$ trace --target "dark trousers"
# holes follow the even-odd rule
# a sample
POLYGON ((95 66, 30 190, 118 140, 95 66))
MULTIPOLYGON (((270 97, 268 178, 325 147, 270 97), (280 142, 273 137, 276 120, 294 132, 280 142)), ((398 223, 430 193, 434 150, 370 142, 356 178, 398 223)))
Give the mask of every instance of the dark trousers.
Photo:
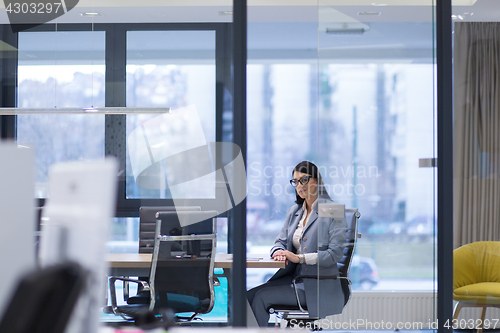
MULTIPOLYGON (((297 298, 292 281, 293 276, 289 275, 270 281, 247 291, 247 298, 257 321, 258 325, 262 327, 268 326, 269 319, 268 308, 272 305, 283 305, 298 306, 297 302, 297 298)), ((306 306, 306 298, 304 289, 302 283, 297 283, 297 290, 301 306, 306 306)))

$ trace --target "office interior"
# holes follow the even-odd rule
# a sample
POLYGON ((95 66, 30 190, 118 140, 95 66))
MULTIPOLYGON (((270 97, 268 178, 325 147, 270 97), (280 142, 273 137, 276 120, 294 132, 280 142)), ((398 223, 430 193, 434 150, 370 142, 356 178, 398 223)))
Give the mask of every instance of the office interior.
MULTIPOLYGON (((11 232, 24 233, 26 264, 13 274, 12 285, 26 268, 40 265, 34 255, 40 246, 43 207, 50 203, 50 170, 61 163, 94 161, 113 156, 117 175, 109 221, 104 251, 108 254, 137 254, 140 250, 140 207, 199 207, 199 211, 215 211, 216 254, 234 254, 233 269, 215 268, 214 307, 186 326, 245 326, 252 312, 246 312, 246 290, 266 282, 277 271, 276 267, 245 268, 245 258, 267 258, 296 195, 290 183, 294 166, 307 159, 318 166, 329 195, 334 202, 359 211, 358 234, 349 272, 351 296, 342 313, 327 317, 324 330, 405 330, 498 329, 500 316, 495 257, 500 236, 498 198, 498 40, 500 5, 496 0, 452 0, 450 19, 441 16, 449 1, 417 0, 246 1, 243 7, 230 1, 105 1, 80 0, 75 7, 51 21, 30 27, 10 24, 6 7, 1 12, 1 139, 28 154, 19 157, 9 149, 2 158, 9 173, 33 172, 26 189, 35 196, 34 212, 9 215, 2 225, 6 245, 11 232), (31 222, 12 231, 11 227, 23 218, 31 222), (454 251, 472 244, 482 246, 466 252, 454 251), (451 24, 450 34, 443 37, 443 22, 451 24), (207 146, 209 154, 194 149, 207 146), (186 150, 193 154, 176 159, 186 150)), ((100 311, 111 302, 108 284, 102 285, 108 290, 95 316, 85 320, 116 326, 129 324, 122 317, 100 311)), ((11 187, 3 189, 3 212, 13 208, 9 200, 17 200, 11 187)), ((13 249, 0 245, 4 262, 11 264, 13 249)), ((126 304, 122 283, 116 282, 119 304, 126 304)), ((281 315, 271 315, 269 326, 283 326, 281 315)), ((19 199, 25 205, 32 205, 33 196, 19 199)), ((14 289, 13 285, 2 292, 6 299, 14 289)), ((130 294, 138 289, 131 283, 130 294)))

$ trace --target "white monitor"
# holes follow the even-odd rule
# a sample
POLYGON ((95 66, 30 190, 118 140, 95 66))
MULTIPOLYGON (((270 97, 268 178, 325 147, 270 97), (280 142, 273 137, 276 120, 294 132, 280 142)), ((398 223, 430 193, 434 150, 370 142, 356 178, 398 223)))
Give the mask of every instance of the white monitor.
POLYGON ((70 162, 54 165, 49 172, 49 197, 43 211, 42 218, 42 232, 40 250, 40 264, 44 266, 69 261, 77 262, 89 272, 87 286, 76 307, 69 326, 69 331, 78 333, 97 332, 99 308, 104 302, 104 285, 107 269, 104 259, 106 251, 105 245, 108 238, 110 226, 115 212, 118 164, 116 160, 107 158, 102 161, 80 162, 70 162))

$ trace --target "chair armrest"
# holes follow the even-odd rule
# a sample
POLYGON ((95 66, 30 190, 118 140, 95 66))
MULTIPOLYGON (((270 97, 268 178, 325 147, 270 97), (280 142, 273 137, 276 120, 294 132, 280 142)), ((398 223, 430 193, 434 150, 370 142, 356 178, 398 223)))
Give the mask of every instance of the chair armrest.
POLYGON ((305 275, 299 275, 292 279, 292 281, 296 295, 297 303, 299 308, 302 313, 306 313, 307 311, 303 309, 301 305, 300 306, 300 301, 297 290, 296 284, 297 280, 305 278, 322 279, 331 279, 335 280, 340 279, 346 279, 348 282, 350 286, 351 284, 350 278, 338 276, 336 275, 331 276, 305 275))
POLYGON ((335 280, 342 277, 335 275, 331 276, 311 275, 298 275, 292 280, 295 281, 304 278, 322 279, 333 279, 335 280))
POLYGON ((195 234, 191 235, 174 236, 164 235, 158 235, 157 238, 160 241, 180 241, 199 240, 211 240, 216 239, 216 235, 212 234, 206 234, 198 235, 195 234))
POLYGON ((146 289, 144 290, 149 290, 149 283, 145 281, 123 277, 121 277, 113 276, 109 278, 110 284, 115 282, 117 280, 132 282, 139 283, 137 284, 142 284, 142 287, 146 289))
POLYGON ((142 285, 144 291, 145 290, 150 290, 150 288, 149 284, 145 281, 139 280, 123 277, 112 276, 109 280, 109 285, 111 297, 111 304, 112 310, 115 315, 117 315, 117 308, 116 289, 115 284, 116 280, 120 280, 126 282, 132 282, 137 283, 142 285))
POLYGON ((302 313, 306 313, 307 311, 302 308, 298 294, 296 284, 297 280, 304 278, 327 279, 336 279, 339 277, 337 276, 327 276, 309 275, 299 275, 294 278, 293 278, 292 282, 294 287, 294 290, 296 295, 297 303, 299 308, 302 313))
POLYGON ((351 284, 352 286, 352 283, 349 277, 339 276, 338 279, 348 280, 347 281, 350 286, 351 284))
POLYGON ((351 280, 347 277, 341 276, 326 276, 308 275, 298 275, 293 279, 293 283, 294 282, 299 279, 304 278, 324 279, 334 279, 334 280, 338 279, 342 279, 347 280, 347 281, 350 286, 352 284, 351 280))

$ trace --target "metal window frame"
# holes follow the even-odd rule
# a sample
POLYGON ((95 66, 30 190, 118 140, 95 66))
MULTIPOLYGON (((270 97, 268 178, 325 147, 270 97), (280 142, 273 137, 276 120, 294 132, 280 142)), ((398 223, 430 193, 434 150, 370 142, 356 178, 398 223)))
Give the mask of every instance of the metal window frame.
MULTIPOLYGON (((246 167, 247 161, 247 134, 246 127, 247 111, 246 90, 247 42, 247 0, 233 0, 233 38, 234 72, 233 129, 234 143, 240 146, 244 162, 246 167)), ((233 240, 233 263, 231 283, 232 295, 230 321, 234 327, 245 327, 247 323, 246 268, 246 198, 240 204, 233 208, 233 218, 229 220, 230 232, 229 239, 233 240)), ((240 186, 246 186, 246 179, 241 180, 240 186)))
MULTIPOLYGON (((228 23, 143 23, 127 24, 121 23, 113 24, 106 37, 106 106, 126 106, 126 41, 126 35, 128 31, 193 31, 206 30, 215 31, 216 38, 216 130, 216 140, 222 139, 222 114, 224 107, 224 99, 217 96, 222 96, 224 90, 231 86, 230 75, 230 69, 227 63, 228 55, 224 46, 227 39, 228 23)), ((140 207, 144 205, 151 206, 170 206, 174 205, 173 199, 126 199, 126 175, 118 177, 118 200, 116 217, 138 217, 140 207)), ((107 155, 112 155, 118 157, 121 167, 125 169, 126 143, 125 131, 122 131, 118 139, 113 128, 126 125, 126 116, 106 116, 106 146, 105 150, 107 155)), ((192 205, 208 205, 216 199, 192 199, 192 205)), ((186 200, 186 204, 190 204, 190 200, 186 200)))
MULTIPOLYGON (((1 83, 0 95, 1 107, 15 107, 16 99, 18 55, 18 51, 0 51, 1 57, 0 71, 1 83)), ((0 116, 0 138, 3 140, 7 139, 11 140, 15 140, 16 136, 16 116, 0 116)), ((1 40, 18 49, 18 41, 17 34, 12 32, 10 26, 6 25, 0 25, 0 32, 1 40)))
POLYGON ((436 7, 436 50, 437 72, 437 281, 438 285, 437 298, 437 317, 439 333, 452 332, 452 326, 444 327, 446 323, 451 324, 453 309, 453 178, 453 110, 452 45, 452 0, 437 0, 436 7))

